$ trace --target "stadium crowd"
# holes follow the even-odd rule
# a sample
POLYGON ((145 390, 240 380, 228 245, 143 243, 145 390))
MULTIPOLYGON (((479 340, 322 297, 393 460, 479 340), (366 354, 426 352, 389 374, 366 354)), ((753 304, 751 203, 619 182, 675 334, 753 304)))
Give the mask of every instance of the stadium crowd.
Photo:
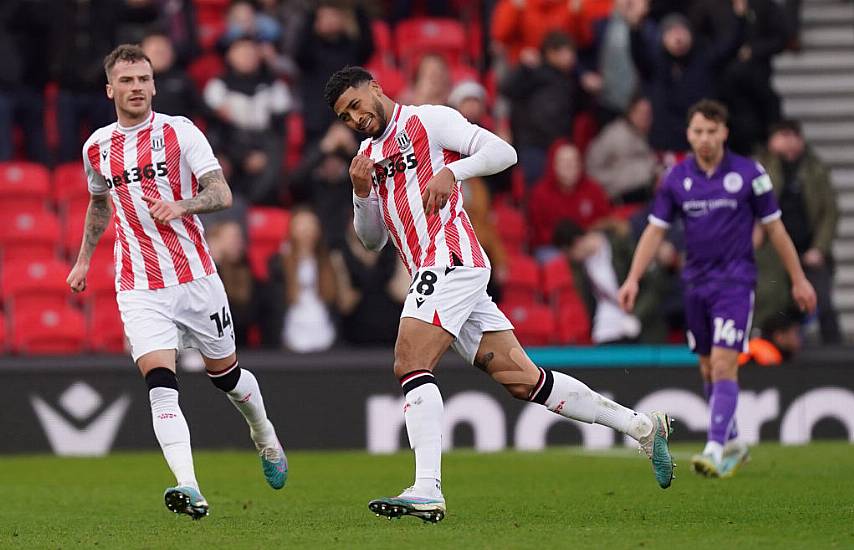
MULTIPOLYGON (((818 294, 822 342, 839 342, 840 333, 831 299, 836 205, 828 170, 805 141, 798 122, 782 118, 780 99, 771 86, 772 58, 787 48, 798 49, 796 0, 495 0, 491 1, 203 0, 5 0, 0 8, 0 197, 12 217, 0 236, 2 252, 0 348, 21 353, 39 352, 67 339, 68 350, 121 351, 123 342, 112 283, 112 233, 104 235, 84 298, 72 301, 64 284, 67 263, 78 250, 88 196, 79 154, 87 133, 115 119, 104 89, 103 56, 120 42, 140 43, 152 62, 156 80, 155 111, 192 118, 207 134, 236 197, 233 209, 204 218, 211 250, 228 293, 240 345, 312 352, 338 345, 389 345, 395 340, 399 311, 408 289, 409 279, 390 245, 378 254, 364 249, 352 231, 352 190, 347 171, 359 139, 337 121, 320 93, 328 76, 345 65, 367 66, 389 95, 406 104, 446 104, 515 145, 520 163, 508 172, 463 184, 465 206, 494 268, 489 291, 515 324, 521 341, 530 345, 683 342, 680 266, 683 262, 681 229, 674 225, 643 282, 642 300, 631 315, 620 310, 615 299, 659 179, 686 151, 685 112, 704 96, 721 99, 730 109, 730 147, 739 154, 756 155, 772 176, 786 225, 818 294)), ((789 353, 798 350, 800 318, 792 306, 784 271, 769 245, 756 241, 760 269, 754 325, 789 353)))

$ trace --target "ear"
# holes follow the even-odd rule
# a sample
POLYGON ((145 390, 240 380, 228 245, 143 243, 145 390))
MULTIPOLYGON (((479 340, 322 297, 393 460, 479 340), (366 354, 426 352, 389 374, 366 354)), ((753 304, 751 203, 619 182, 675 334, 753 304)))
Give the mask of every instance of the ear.
POLYGON ((112 100, 114 97, 114 91, 112 86, 108 83, 105 88, 106 88, 106 94, 108 98, 112 100))
POLYGON ((376 80, 372 80, 369 84, 371 90, 375 95, 380 96, 384 95, 384 93, 381 86, 376 80))

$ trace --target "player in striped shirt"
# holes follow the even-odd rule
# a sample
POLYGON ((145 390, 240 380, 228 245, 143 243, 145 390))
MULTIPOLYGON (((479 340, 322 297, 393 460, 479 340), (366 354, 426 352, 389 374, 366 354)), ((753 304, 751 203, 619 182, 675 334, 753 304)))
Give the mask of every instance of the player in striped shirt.
POLYGON ((208 503, 201 494, 194 471, 188 426, 179 406, 175 366, 178 347, 196 347, 201 352, 210 379, 246 418, 268 483, 275 489, 283 487, 287 478, 287 460, 272 423, 268 420, 258 383, 252 373, 238 366, 228 300, 203 236, 203 228, 197 214, 230 208, 232 195, 217 160, 203 134, 187 119, 152 112, 151 104, 155 91, 151 62, 137 45, 120 45, 105 58, 106 94, 115 104, 118 122, 96 130, 83 146, 83 158, 90 194, 83 243, 67 282, 74 293, 84 291, 91 257, 114 211, 117 237, 115 249, 117 301, 133 359, 148 384, 154 432, 178 484, 166 490, 164 497, 168 509, 197 519, 208 514, 208 503))
POLYGON ((619 405, 566 374, 539 368, 530 360, 514 335, 513 326, 485 292, 491 268, 463 207, 461 182, 469 178, 490 175, 516 164, 516 150, 489 131, 467 122, 459 113, 445 106, 400 106, 386 96, 371 74, 359 67, 347 67, 335 73, 326 84, 325 98, 337 117, 349 127, 367 136, 351 164, 350 173, 354 188, 355 229, 366 248, 378 251, 390 237, 413 278, 403 309, 395 351, 394 371, 405 395, 404 419, 416 461, 415 484, 396 497, 373 500, 368 505, 373 512, 390 517, 413 515, 429 521, 441 521, 446 509, 441 489, 441 462, 443 401, 432 371, 449 346, 508 390, 516 398, 537 403, 562 416, 589 423, 602 424, 634 437, 652 460, 655 476, 662 489, 671 485, 673 466, 668 448, 669 420, 664 413, 641 414, 619 405))

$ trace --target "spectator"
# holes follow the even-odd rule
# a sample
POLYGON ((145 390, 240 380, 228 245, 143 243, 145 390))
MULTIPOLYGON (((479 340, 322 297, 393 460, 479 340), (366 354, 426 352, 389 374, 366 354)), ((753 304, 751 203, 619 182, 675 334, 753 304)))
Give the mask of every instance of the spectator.
POLYGON ((740 355, 739 360, 739 365, 743 365, 751 361, 760 366, 770 367, 777 366, 784 362, 789 360, 799 353, 802 347, 802 340, 800 328, 800 313, 785 313, 781 312, 766 321, 761 328, 761 335, 750 339, 747 352, 740 355))
POLYGON ((651 144, 654 149, 662 151, 683 151, 688 149, 684 118, 690 106, 704 97, 708 97, 716 90, 716 74, 736 55, 744 37, 746 5, 747 0, 731 0, 737 17, 733 32, 725 37, 720 37, 711 44, 699 44, 692 32, 687 18, 680 14, 670 14, 661 21, 659 34, 654 23, 647 18, 647 4, 643 1, 634 4, 627 15, 631 29, 631 44, 633 60, 649 91, 653 109, 653 123, 651 135, 651 144))
POLYGON ((47 0, 7 0, 0 8, 0 97, 0 161, 11 160, 14 154, 13 131, 16 122, 20 124, 26 147, 26 156, 29 160, 45 163, 49 161, 44 128, 44 88, 49 78, 49 41, 44 40, 50 33, 50 12, 47 0))
POLYGON ((290 93, 285 83, 273 79, 261 62, 261 55, 257 44, 253 39, 242 38, 235 41, 229 46, 226 57, 226 71, 224 76, 210 80, 204 91, 204 100, 208 107, 216 113, 211 123, 213 148, 224 152, 233 168, 232 188, 253 203, 278 203, 283 158, 285 125, 283 118, 292 105, 290 93))
POLYGON ((166 35, 172 43, 176 62, 179 66, 186 66, 200 51, 196 26, 195 6, 192 0, 124 0, 117 28, 117 40, 121 43, 139 43, 146 36, 155 30, 166 35))
POLYGON ((611 212, 607 196, 597 183, 587 177, 584 173, 579 150, 566 140, 559 140, 552 145, 548 157, 549 161, 546 174, 533 190, 529 204, 529 218, 532 236, 532 245, 541 261, 547 260, 554 250, 552 246, 555 229, 562 220, 570 220, 585 232, 611 212))
POLYGON ((627 17, 632 3, 640 0, 615 0, 611 14, 607 17, 594 21, 592 25, 593 38, 590 46, 581 52, 582 77, 581 82, 586 92, 596 98, 597 118, 599 125, 603 126, 627 110, 632 99, 639 87, 639 79, 633 63, 630 44, 630 29, 627 17))
POLYGON ((352 185, 349 175, 350 162, 359 147, 353 134, 343 123, 335 122, 329 128, 321 141, 306 152, 299 167, 294 173, 290 187, 291 198, 295 204, 309 204, 324 222, 324 242, 329 249, 343 248, 345 236, 350 224, 345 214, 352 209, 352 185))
POLYGON ((446 105, 451 91, 452 79, 449 67, 444 57, 438 54, 428 54, 421 57, 416 68, 413 80, 410 84, 400 95, 399 102, 403 104, 418 105, 446 105))
POLYGON ((529 49, 522 59, 520 65, 509 74, 500 85, 501 93, 511 100, 511 127, 513 135, 513 142, 517 149, 520 165, 529 186, 542 176, 548 148, 557 138, 571 138, 575 114, 579 109, 581 90, 576 71, 576 50, 569 36, 561 32, 552 32, 542 42, 541 53, 529 49))
POLYGON ((523 60, 527 56, 535 55, 546 36, 556 30, 571 36, 574 43, 586 45, 590 38, 584 31, 585 27, 578 10, 565 0, 499 0, 494 9, 490 35, 502 54, 512 66, 523 60))
POLYGON ((377 252, 367 250, 356 235, 352 223, 348 220, 348 228, 342 248, 331 253, 331 259, 334 269, 337 288, 335 306, 340 319, 340 336, 345 343, 360 346, 373 345, 377 346, 393 344, 396 338, 401 308, 409 288, 410 278, 391 245, 377 252))
POLYGON ((329 75, 347 65, 364 65, 373 54, 374 46, 370 21, 361 6, 352 10, 344 0, 321 0, 316 8, 309 13, 297 44, 295 59, 301 71, 300 88, 307 144, 312 144, 320 140, 335 117, 318 90, 323 90, 329 75))
POLYGON ((586 164, 588 172, 604 189, 614 204, 630 204, 647 202, 651 197, 652 184, 656 174, 656 157, 648 143, 648 137, 652 122, 652 108, 648 98, 638 95, 631 103, 625 116, 619 118, 608 124, 592 142, 586 154, 586 164))
MULTIPOLYGON (((832 255, 832 244, 839 216, 835 192, 831 182, 829 169, 806 143, 799 123, 786 119, 771 128, 767 151, 759 155, 759 161, 767 169, 782 211, 782 220, 801 258, 805 273, 816 291, 818 302, 818 313, 822 342, 827 344, 840 343, 841 337, 832 297, 834 262, 832 255)), ((757 252, 757 262, 761 279, 757 286, 756 319, 760 325, 777 312, 792 309, 787 285, 777 283, 788 279, 769 243, 764 243, 757 252)))
POLYGON ((327 350, 334 343, 336 332, 330 310, 336 299, 335 273, 327 250, 323 242, 322 231, 318 217, 309 209, 295 209, 292 213, 289 232, 290 238, 281 255, 274 257, 275 269, 271 271, 272 279, 283 293, 282 302, 285 308, 281 335, 281 342, 286 348, 301 353, 327 350))
POLYGON ((227 49, 229 45, 237 39, 250 37, 261 43, 276 43, 281 39, 282 29, 278 20, 267 13, 257 11, 254 3, 248 0, 236 0, 230 5, 226 18, 226 30, 220 38, 219 43, 221 48, 227 49))
POLYGON ((489 116, 487 101, 487 94, 485 88, 477 82, 471 80, 467 80, 456 85, 451 92, 448 98, 448 104, 459 112, 470 122, 479 126, 490 129, 494 126, 489 116))
POLYGON ((234 325, 236 342, 239 347, 243 347, 247 345, 248 330, 254 319, 253 310, 255 295, 254 281, 247 258, 246 245, 243 231, 238 223, 233 221, 227 221, 213 225, 206 231, 209 248, 228 297, 232 317, 231 321, 234 325))
POLYGON ((116 44, 115 27, 121 13, 121 4, 112 0, 67 0, 55 4, 51 18, 56 27, 50 34, 54 41, 52 45, 54 76, 59 88, 57 99, 57 121, 59 137, 58 162, 79 161, 83 142, 82 123, 87 123, 89 132, 115 121, 114 107, 103 91, 106 81, 103 66, 103 59, 116 44))
POLYGON ((205 113, 205 107, 198 93, 192 80, 186 72, 177 66, 175 50, 170 39, 166 34, 154 33, 146 36, 142 41, 141 46, 146 55, 150 58, 155 77, 156 88, 157 92, 153 100, 153 107, 156 112, 172 115, 196 118, 205 113))

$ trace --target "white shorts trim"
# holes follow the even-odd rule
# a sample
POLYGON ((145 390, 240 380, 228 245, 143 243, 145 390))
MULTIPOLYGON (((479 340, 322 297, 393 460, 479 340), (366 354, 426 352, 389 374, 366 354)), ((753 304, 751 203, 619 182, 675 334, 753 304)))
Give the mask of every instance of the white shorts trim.
POLYGON ((117 292, 117 301, 123 322, 125 334, 130 344, 132 358, 135 362, 142 356, 153 351, 186 348, 197 348, 203 356, 212 359, 222 359, 235 352, 234 328, 226 294, 219 276, 215 273, 189 282, 156 290, 136 289, 117 292))

